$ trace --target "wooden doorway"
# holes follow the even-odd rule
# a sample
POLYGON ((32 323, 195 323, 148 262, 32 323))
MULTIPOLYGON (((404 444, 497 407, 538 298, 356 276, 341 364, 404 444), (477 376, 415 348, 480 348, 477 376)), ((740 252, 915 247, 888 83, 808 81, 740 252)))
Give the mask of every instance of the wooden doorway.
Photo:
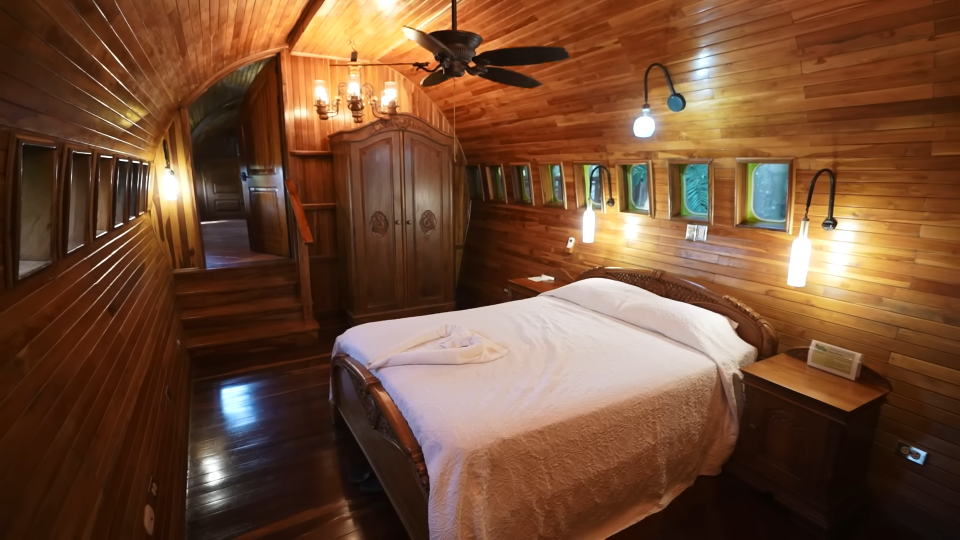
POLYGON ((278 61, 272 58, 243 66, 215 83, 190 106, 189 112, 194 160, 195 190, 204 243, 207 268, 242 266, 253 262, 289 260, 291 253, 286 195, 283 184, 284 178, 280 118, 278 61))

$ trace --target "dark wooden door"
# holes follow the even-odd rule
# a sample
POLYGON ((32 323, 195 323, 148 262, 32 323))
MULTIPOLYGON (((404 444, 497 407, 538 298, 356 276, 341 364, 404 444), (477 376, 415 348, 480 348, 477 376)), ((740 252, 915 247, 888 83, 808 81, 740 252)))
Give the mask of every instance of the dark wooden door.
POLYGON ((403 237, 401 135, 396 130, 371 137, 350 146, 351 173, 354 177, 351 190, 357 276, 355 278, 357 285, 355 307, 359 312, 371 313, 404 308, 403 257, 403 237))
POLYGON ((201 214, 201 221, 214 221, 244 218, 244 197, 240 174, 240 166, 236 159, 209 159, 200 165, 199 178, 203 192, 201 214))
POLYGON ((256 77, 244 99, 239 116, 242 156, 244 172, 244 202, 247 208, 248 230, 251 250, 286 257, 290 255, 290 249, 280 134, 279 91, 275 59, 267 64, 256 77))
POLYGON ((406 245, 405 272, 407 307, 414 307, 452 301, 453 259, 452 216, 451 200, 452 176, 450 147, 412 131, 403 133, 405 208, 404 234, 406 245))

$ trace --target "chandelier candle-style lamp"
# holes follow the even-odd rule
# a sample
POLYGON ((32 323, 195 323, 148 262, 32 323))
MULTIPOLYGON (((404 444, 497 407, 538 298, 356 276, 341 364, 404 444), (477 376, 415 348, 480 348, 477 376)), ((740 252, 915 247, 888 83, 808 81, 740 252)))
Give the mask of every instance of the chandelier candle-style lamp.
POLYGON ((392 81, 385 82, 382 97, 383 108, 375 95, 373 86, 368 83, 361 83, 359 66, 351 66, 348 81, 339 83, 337 93, 331 108, 328 88, 325 80, 315 80, 314 90, 316 111, 321 120, 327 120, 336 117, 340 111, 340 104, 345 101, 347 109, 351 112, 354 123, 363 123, 363 110, 369 105, 375 117, 383 119, 390 119, 398 113, 398 100, 397 83, 392 81))
POLYGON ((680 94, 675 91, 672 80, 666 67, 659 63, 653 63, 646 69, 644 77, 644 102, 641 116, 636 119, 633 126, 633 131, 635 136, 641 138, 648 138, 654 134, 656 127, 656 123, 654 119, 650 114, 650 108, 648 96, 648 80, 651 69, 658 66, 663 72, 671 94, 667 101, 668 106, 671 111, 678 112, 682 111, 686 106, 685 98, 680 94))
POLYGON ((787 285, 794 287, 804 287, 808 271, 812 248, 808 235, 809 225, 808 213, 817 179, 823 173, 827 173, 830 180, 830 189, 827 216, 822 225, 823 229, 829 231, 836 229, 838 222, 833 216, 836 180, 834 172, 830 169, 821 169, 814 175, 809 188, 804 217, 801 222, 798 238, 793 242, 788 272, 787 285))
MULTIPOLYGON (((589 177, 590 189, 588 189, 585 197, 586 201, 586 208, 582 222, 582 243, 589 244, 595 241, 596 215, 593 208, 594 202, 590 194, 593 192, 593 175, 591 170, 589 177)), ((598 171, 597 180, 602 187, 603 174, 606 173, 608 186, 608 199, 605 203, 609 206, 613 207, 616 203, 612 196, 612 176, 609 170, 603 165, 598 165, 593 169, 598 171)))

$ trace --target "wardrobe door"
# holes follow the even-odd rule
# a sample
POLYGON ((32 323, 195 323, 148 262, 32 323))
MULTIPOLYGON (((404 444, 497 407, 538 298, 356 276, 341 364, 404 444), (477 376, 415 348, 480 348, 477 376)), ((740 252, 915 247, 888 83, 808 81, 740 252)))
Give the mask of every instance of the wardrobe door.
POLYGON ((407 303, 410 308, 453 301, 453 256, 451 195, 452 179, 450 147, 415 132, 404 132, 404 165, 406 261, 406 277, 407 303))
POLYGON ((351 192, 356 263, 354 281, 356 285, 354 301, 355 314, 372 313, 404 308, 402 194, 401 141, 400 133, 395 131, 379 134, 351 144, 351 192))

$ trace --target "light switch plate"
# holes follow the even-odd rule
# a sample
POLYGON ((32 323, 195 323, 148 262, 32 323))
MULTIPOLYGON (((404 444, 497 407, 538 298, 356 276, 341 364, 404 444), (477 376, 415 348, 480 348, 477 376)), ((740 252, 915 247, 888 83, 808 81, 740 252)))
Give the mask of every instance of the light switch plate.
POLYGON ((574 247, 575 243, 575 238, 573 237, 569 237, 566 245, 566 249, 571 249, 574 247))
POLYGON ((705 225, 697 225, 696 236, 695 241, 700 242, 706 242, 707 238, 708 227, 705 225))
POLYGON ((693 224, 687 224, 686 230, 685 239, 689 241, 696 241, 697 231, 697 225, 693 224))

